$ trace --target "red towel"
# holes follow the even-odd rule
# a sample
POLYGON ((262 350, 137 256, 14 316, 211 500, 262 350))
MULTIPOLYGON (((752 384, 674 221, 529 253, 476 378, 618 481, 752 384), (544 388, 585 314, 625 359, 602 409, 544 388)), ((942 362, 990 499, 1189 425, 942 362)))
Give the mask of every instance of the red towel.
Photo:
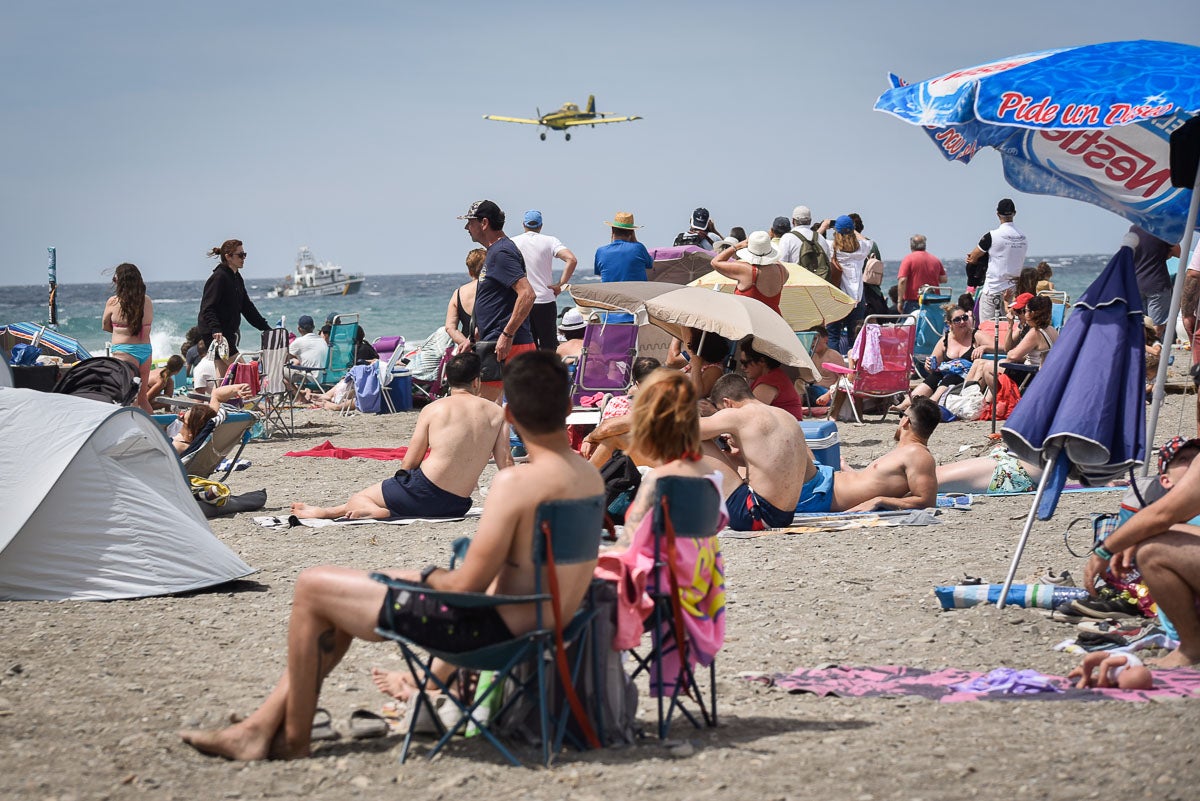
POLYGON ((357 458, 363 458, 379 460, 401 460, 406 455, 408 448, 404 446, 396 448, 344 448, 335 446, 328 440, 318 446, 308 451, 287 452, 285 456, 298 457, 325 457, 341 459, 357 458))

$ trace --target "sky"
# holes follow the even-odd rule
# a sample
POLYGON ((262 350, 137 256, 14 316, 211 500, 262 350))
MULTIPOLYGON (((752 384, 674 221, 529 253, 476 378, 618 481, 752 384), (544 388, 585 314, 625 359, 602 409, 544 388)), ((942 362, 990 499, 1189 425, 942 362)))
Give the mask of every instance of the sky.
POLYGON ((925 233, 932 253, 961 258, 994 222, 995 201, 1013 196, 1033 256, 1110 252, 1128 225, 1111 213, 1075 201, 1018 194, 1003 181, 998 153, 986 151, 967 165, 945 162, 922 131, 871 109, 891 71, 912 82, 1013 54, 1107 40, 1150 38, 1200 45, 1200 3, 1190 0, 1070 3, 1018 0, 997 4, 954 2, 710 2, 500 3, 314 2, 104 2, 20 0, 0 9, 0 202, 0 285, 43 283, 47 246, 56 245, 59 283, 100 281, 121 261, 135 262, 148 280, 203 280, 213 266, 204 253, 230 237, 245 241, 248 279, 278 278, 290 271, 301 244, 352 271, 379 274, 459 271, 472 244, 457 219, 475 199, 492 198, 509 214, 508 233, 519 233, 523 211, 534 207, 590 273, 594 249, 608 241, 606 222, 619 210, 634 212, 647 246, 669 245, 696 206, 708 207, 717 228, 763 229, 801 203, 821 219, 857 210, 887 259, 903 257, 910 234, 925 233), (532 116, 593 95, 599 111, 643 116, 639 121, 538 138, 538 128, 482 120, 484 114, 532 116))

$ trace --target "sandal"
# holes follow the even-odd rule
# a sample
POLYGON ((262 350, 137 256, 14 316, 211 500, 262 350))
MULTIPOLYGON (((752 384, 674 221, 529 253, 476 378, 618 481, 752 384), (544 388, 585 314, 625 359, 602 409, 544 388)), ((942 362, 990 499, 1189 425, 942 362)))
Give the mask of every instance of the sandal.
POLYGON ((329 712, 323 708, 317 708, 314 715, 311 733, 310 740, 314 742, 319 741, 332 741, 340 739, 340 734, 332 726, 332 720, 329 712))
POLYGON ((357 740, 382 737, 389 733, 389 723, 383 716, 369 710, 360 709, 353 711, 349 719, 350 731, 350 737, 357 740))

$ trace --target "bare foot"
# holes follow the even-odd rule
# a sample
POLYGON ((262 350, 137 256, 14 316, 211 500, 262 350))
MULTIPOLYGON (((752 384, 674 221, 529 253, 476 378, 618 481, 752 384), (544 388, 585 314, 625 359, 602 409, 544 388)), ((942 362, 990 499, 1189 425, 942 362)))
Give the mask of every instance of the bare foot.
POLYGON ((1190 667, 1200 664, 1200 659, 1193 659, 1182 653, 1182 649, 1176 649, 1164 657, 1153 660, 1146 660, 1146 664, 1155 667, 1165 668, 1184 667, 1190 667))
POLYGON ((183 741, 203 753, 223 757, 231 760, 244 761, 264 759, 270 754, 271 737, 241 723, 222 729, 214 730, 183 730, 178 733, 183 741))
POLYGON ((416 693, 415 681, 410 673, 403 671, 386 671, 379 668, 372 668, 372 680, 382 693, 398 700, 407 701, 416 693))
POLYGON ((324 518, 326 516, 322 507, 313 506, 302 502, 296 502, 291 505, 291 513, 299 518, 308 519, 324 518))

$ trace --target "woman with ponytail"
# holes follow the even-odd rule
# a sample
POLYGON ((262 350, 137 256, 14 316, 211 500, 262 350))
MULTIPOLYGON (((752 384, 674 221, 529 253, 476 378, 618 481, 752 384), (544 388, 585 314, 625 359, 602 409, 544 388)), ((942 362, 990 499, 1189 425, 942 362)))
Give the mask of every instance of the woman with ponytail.
POLYGON ((198 326, 202 338, 211 350, 215 347, 214 358, 222 375, 237 354, 241 321, 242 317, 259 331, 267 331, 270 327, 249 298, 240 272, 244 265, 247 254, 240 240, 231 239, 212 249, 208 255, 220 260, 205 284, 198 319, 198 326))
POLYGON ((137 405, 148 413, 152 412, 147 396, 151 365, 152 349, 150 342, 150 332, 153 319, 153 302, 146 292, 146 288, 139 269, 131 263, 122 263, 115 268, 113 276, 114 294, 107 300, 102 317, 102 330, 112 334, 111 356, 131 365, 140 377, 137 405))

